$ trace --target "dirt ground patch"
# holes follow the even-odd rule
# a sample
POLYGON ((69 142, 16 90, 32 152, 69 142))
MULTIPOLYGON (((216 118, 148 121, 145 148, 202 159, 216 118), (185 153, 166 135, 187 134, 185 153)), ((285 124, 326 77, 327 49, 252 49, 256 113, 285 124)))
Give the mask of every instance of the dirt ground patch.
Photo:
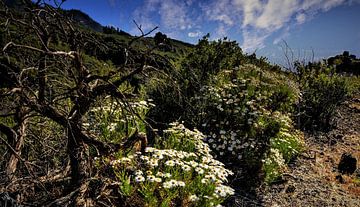
POLYGON ((338 164, 343 153, 351 153, 357 160, 357 168, 360 165, 360 94, 356 94, 352 99, 346 101, 337 108, 336 114, 334 119, 336 127, 328 133, 305 134, 306 149, 294 163, 290 164, 288 172, 284 174, 283 182, 269 186, 263 188, 259 194, 263 195, 262 199, 265 206, 273 207, 278 206, 346 206, 351 207, 360 206, 360 178, 357 178, 355 174, 351 175, 341 175, 337 169, 338 164))

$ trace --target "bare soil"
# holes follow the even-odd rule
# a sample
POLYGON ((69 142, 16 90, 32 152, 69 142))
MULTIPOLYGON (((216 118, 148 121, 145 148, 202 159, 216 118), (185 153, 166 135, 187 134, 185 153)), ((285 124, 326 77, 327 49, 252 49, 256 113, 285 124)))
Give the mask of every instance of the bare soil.
POLYGON ((360 206, 360 178, 355 175, 341 175, 337 169, 338 164, 343 153, 351 153, 357 160, 357 168, 360 164, 360 93, 357 93, 354 97, 340 105, 337 109, 334 119, 335 127, 330 131, 326 133, 306 134, 305 136, 306 150, 299 156, 297 160, 290 164, 288 172, 284 174, 282 182, 270 186, 262 187, 259 193, 261 195, 262 204, 269 207, 286 206, 332 206, 336 207, 341 206, 353 207, 360 206))

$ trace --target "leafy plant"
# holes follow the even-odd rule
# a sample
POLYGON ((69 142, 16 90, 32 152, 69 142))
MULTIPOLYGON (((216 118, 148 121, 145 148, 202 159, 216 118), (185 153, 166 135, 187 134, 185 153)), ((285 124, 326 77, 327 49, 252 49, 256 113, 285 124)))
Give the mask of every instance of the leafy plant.
POLYGON ((295 129, 293 123, 291 119, 288 115, 277 112, 272 114, 273 118, 277 120, 280 126, 280 130, 278 132, 275 136, 271 138, 270 143, 270 150, 266 156, 264 160, 264 164, 263 168, 265 173, 265 182, 270 184, 275 181, 281 176, 283 171, 286 169, 286 165, 295 158, 303 151, 304 145, 303 135, 300 131, 295 129))
POLYGON ((297 67, 300 85, 301 85, 301 94, 302 94, 299 105, 300 111, 299 117, 300 121, 300 126, 298 127, 308 130, 327 130, 331 128, 331 118, 335 112, 335 108, 345 99, 350 92, 348 81, 345 78, 338 75, 332 69, 320 64, 311 64, 304 66, 298 64, 297 67))
POLYGON ((147 147, 144 153, 138 152, 108 160, 119 183, 120 192, 124 195, 126 200, 130 200, 135 196, 140 196, 145 206, 168 206, 177 205, 200 206, 214 206, 220 204, 229 196, 234 194, 234 190, 230 187, 226 185, 227 177, 234 174, 225 168, 222 163, 213 158, 211 151, 207 144, 203 142, 204 135, 196 130, 193 131, 186 128, 181 124, 173 123, 171 128, 167 129, 164 133, 163 139, 159 139, 155 147, 147 147))

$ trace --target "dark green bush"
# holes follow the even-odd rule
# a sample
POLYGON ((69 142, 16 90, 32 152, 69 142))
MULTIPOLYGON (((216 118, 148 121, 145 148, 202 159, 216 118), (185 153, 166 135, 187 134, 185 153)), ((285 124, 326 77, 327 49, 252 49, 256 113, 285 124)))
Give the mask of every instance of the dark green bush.
POLYGON ((214 41, 208 41, 209 35, 202 38, 193 50, 180 62, 181 72, 183 77, 187 79, 184 86, 186 92, 192 95, 202 87, 200 86, 207 82, 212 74, 216 74, 222 70, 231 69, 244 63, 245 57, 241 49, 238 44, 234 41, 228 41, 226 38, 222 40, 214 41))
POLYGON ((190 103, 189 99, 199 94, 202 86, 207 84, 211 79, 212 76, 223 70, 231 69, 245 62, 245 57, 241 49, 235 41, 228 41, 227 39, 215 41, 208 41, 209 36, 207 35, 186 55, 178 61, 175 64, 176 69, 170 71, 166 78, 162 79, 156 87, 149 87, 148 92, 150 98, 154 99, 154 103, 159 107, 154 108, 150 113, 150 117, 158 122, 162 122, 166 123, 176 121, 180 116, 186 123, 193 123, 193 120, 189 120, 196 112, 195 106, 190 103))
POLYGON ((328 130, 332 127, 331 120, 335 112, 336 107, 346 98, 350 91, 348 82, 345 78, 338 75, 330 68, 328 68, 320 64, 310 64, 306 66, 297 66, 302 96, 299 105, 299 120, 300 128, 307 130, 328 130))

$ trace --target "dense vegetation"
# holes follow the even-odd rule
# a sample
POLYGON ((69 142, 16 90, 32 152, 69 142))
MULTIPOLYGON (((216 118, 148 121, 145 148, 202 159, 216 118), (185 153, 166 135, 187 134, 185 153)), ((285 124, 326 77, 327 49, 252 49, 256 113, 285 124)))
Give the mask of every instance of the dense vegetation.
POLYGON ((147 31, 142 31, 142 36, 132 37, 118 29, 106 27, 100 32, 84 26, 66 12, 49 6, 39 1, 39 5, 26 1, 23 10, 10 9, 1 4, 1 30, 0 43, 2 49, 0 59, 0 152, 4 157, 0 164, 2 192, 8 192, 22 204, 65 206, 69 204, 97 206, 216 206, 220 204, 231 204, 231 198, 242 193, 254 193, 256 188, 263 183, 270 184, 279 179, 289 163, 303 150, 303 130, 311 131, 329 129, 332 125, 331 120, 335 107, 350 94, 353 85, 349 78, 338 75, 332 63, 310 63, 306 65, 296 64, 297 72, 283 72, 280 67, 269 64, 266 59, 244 53, 236 42, 225 39, 210 42, 208 34, 194 46, 170 39, 159 31, 154 38, 146 38, 147 31))
POLYGON ((360 75, 360 59, 356 58, 356 56, 349 53, 349 51, 344 51, 342 55, 337 55, 333 57, 328 58, 327 60, 327 64, 335 67, 337 73, 343 73, 347 74, 360 75))

